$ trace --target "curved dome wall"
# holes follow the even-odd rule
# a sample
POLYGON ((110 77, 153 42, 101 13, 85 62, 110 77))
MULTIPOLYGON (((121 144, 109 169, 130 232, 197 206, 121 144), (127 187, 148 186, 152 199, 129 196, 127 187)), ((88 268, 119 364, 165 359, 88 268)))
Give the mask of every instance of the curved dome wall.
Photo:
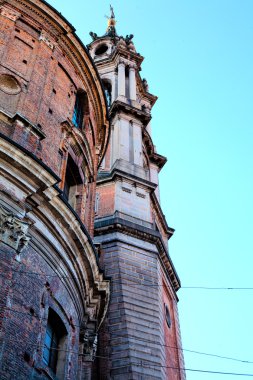
POLYGON ((86 50, 75 34, 73 28, 64 18, 45 2, 34 0, 7 0, 0 7, 0 289, 0 343, 3 348, 0 358, 0 379, 39 379, 77 379, 89 378, 96 345, 97 334, 106 311, 109 295, 109 284, 99 269, 96 250, 92 242, 97 169, 103 157, 108 142, 109 132, 106 102, 98 74, 86 50))

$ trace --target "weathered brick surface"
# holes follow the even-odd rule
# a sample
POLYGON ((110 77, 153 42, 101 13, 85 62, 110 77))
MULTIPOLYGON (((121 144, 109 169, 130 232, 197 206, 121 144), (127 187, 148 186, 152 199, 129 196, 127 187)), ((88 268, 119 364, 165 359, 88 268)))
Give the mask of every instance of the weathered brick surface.
POLYGON ((0 362, 0 378, 4 380, 7 379, 16 379, 25 380, 32 377, 36 379, 47 379, 46 371, 46 367, 42 360, 42 356, 47 320, 48 308, 50 307, 54 309, 64 322, 70 337, 66 355, 66 365, 69 370, 69 378, 74 379, 77 375, 78 352, 79 336, 79 323, 76 310, 68 291, 59 278, 55 276, 55 273, 45 261, 30 247, 23 252, 22 257, 22 263, 15 260, 16 251, 0 243, 1 270, 0 277, 1 286, 0 301, 1 308, 0 321, 0 335, 1 339, 0 362))
MULTIPOLYGON (((99 81, 92 83, 93 79, 86 66, 80 66, 80 61, 90 61, 83 50, 83 56, 77 64, 76 59, 77 53, 58 35, 64 32, 57 31, 57 26, 50 22, 44 22, 43 34, 41 24, 48 16, 41 9, 41 14, 21 7, 17 20, 11 20, 6 12, 18 11, 8 6, 0 16, 0 82, 2 79, 1 74, 8 75, 15 80, 20 90, 13 93, 8 93, 13 90, 6 85, 0 89, 0 132, 9 137, 39 158, 62 179, 59 185, 63 190, 65 178, 65 168, 69 154, 84 175, 83 189, 78 192, 77 199, 77 212, 90 231, 93 232, 95 182, 97 173, 98 157, 96 146, 101 147, 105 143, 106 131, 99 118, 105 110, 105 105, 102 112, 101 100, 96 105, 97 88, 99 81), (73 135, 71 131, 74 127, 71 123, 77 91, 86 91, 88 99, 82 128, 73 135), (62 127, 62 123, 67 121, 71 126, 67 133, 62 127)), ((18 7, 14 0, 10 3, 18 7)))
POLYGON ((97 188, 97 193, 99 196, 99 198, 98 211, 96 215, 97 217, 101 217, 111 215, 114 213, 115 203, 115 184, 114 182, 112 183, 106 184, 97 188))
MULTIPOLYGON (((84 47, 76 37, 70 24, 44 2, 11 0, 0 5, 0 158, 1 162, 0 181, 0 208, 11 215, 9 221, 0 213, 0 380, 18 380, 55 378, 43 361, 43 351, 49 308, 56 311, 67 331, 66 340, 64 344, 65 364, 62 373, 57 373, 57 378, 62 380, 91 379, 92 342, 95 337, 95 329, 103 313, 108 286, 99 271, 94 248, 91 243, 94 226, 94 211, 97 169, 107 142, 109 126, 106 114, 106 105, 97 72, 84 47), (15 217, 29 219, 29 244, 20 256, 7 239, 8 229, 15 217), (75 126, 72 120, 75 102, 79 91, 86 94, 83 109, 84 114, 82 125, 75 126), (70 200, 63 199, 58 188, 64 191, 66 175, 71 177, 70 184, 74 193, 72 205, 76 214, 70 208, 70 200), (72 182, 73 170, 78 180, 72 182), (88 331, 91 335, 88 341, 84 336, 88 331)), ((13 242, 17 238, 14 233, 13 242)))

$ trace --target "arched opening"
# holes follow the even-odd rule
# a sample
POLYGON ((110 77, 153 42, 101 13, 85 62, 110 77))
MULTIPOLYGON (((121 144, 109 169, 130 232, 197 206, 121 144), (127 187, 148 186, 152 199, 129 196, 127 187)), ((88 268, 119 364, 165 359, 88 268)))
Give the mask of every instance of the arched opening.
POLYGON ((165 310, 165 319, 168 327, 170 328, 172 323, 171 320, 170 312, 169 309, 168 305, 164 304, 165 310))
POLYGON ((108 48, 109 47, 105 44, 101 44, 95 51, 95 55, 98 56, 102 55, 107 52, 108 48))
POLYGON ((79 186, 83 185, 85 179, 81 177, 80 171, 78 167, 71 156, 69 154, 68 156, 65 179, 64 186, 63 194, 65 198, 69 203, 73 209, 77 210, 77 198, 79 195, 79 186))
POLYGON ((76 97, 74 109, 72 119, 73 124, 78 128, 81 129, 83 126, 84 115, 87 114, 88 114, 88 98, 86 92, 80 90, 76 93, 76 97))
POLYGON ((112 86, 110 82, 111 81, 106 80, 102 80, 102 82, 104 89, 106 97, 107 105, 109 107, 111 106, 112 100, 112 86))
POLYGON ((44 342, 43 357, 43 361, 48 367, 57 377, 59 379, 63 379, 65 370, 65 363, 67 347, 67 331, 65 326, 63 322, 57 313, 53 309, 49 308, 48 318, 45 337, 44 342))
POLYGON ((129 85, 130 87, 129 78, 129 68, 130 67, 126 66, 125 71, 125 95, 127 99, 130 99, 130 90, 129 85))

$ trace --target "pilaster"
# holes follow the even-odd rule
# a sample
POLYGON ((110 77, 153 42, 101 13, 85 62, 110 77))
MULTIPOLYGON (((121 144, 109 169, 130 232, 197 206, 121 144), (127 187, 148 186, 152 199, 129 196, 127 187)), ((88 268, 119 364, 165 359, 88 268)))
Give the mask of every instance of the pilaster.
POLYGON ((125 97, 126 82, 125 77, 125 62, 121 60, 118 65, 118 96, 122 96, 125 97))

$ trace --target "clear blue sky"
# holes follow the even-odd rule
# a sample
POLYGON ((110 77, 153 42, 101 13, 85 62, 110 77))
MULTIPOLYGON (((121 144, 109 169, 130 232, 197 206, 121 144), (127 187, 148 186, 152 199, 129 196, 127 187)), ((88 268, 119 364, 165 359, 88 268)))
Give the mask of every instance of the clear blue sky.
MULTIPOLYGON (((252 145, 253 139, 253 0, 114 0, 113 4, 118 22, 117 27, 119 35, 133 33, 136 49, 145 57, 142 74, 148 80, 151 92, 158 95, 159 99, 153 110, 153 136, 158 152, 168 157, 168 162, 160 176, 162 205, 169 225, 177 230, 170 242, 170 253, 181 279, 182 286, 235 287, 253 287, 253 179, 252 175, 253 161, 252 145)), ((179 307, 183 347, 188 349, 253 361, 253 291, 221 291, 180 289, 179 294, 179 307)), ((82 1, 50 0, 49 2, 75 26, 78 34, 85 44, 90 43, 89 32, 104 33, 106 26, 105 14, 109 14, 109 2, 104 0, 82 1)), ((184 352, 186 368, 253 374, 253 365, 193 354, 184 352)), ((206 380, 247 379, 243 376, 221 375, 187 372, 187 380, 206 380)))

